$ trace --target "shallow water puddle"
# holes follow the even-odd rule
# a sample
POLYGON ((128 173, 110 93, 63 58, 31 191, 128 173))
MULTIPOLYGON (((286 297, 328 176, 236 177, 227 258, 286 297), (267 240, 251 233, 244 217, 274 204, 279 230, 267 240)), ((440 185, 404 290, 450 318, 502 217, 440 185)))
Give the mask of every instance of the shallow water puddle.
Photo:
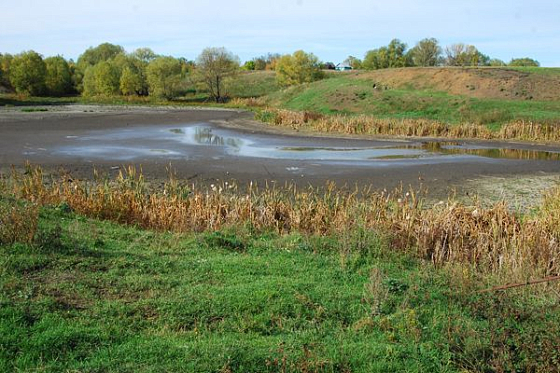
POLYGON ((82 157, 123 160, 151 157, 163 157, 171 159, 181 159, 204 158, 217 160, 228 155, 233 156, 258 158, 329 162, 363 162, 374 164, 382 161, 393 163, 397 161, 414 162, 421 159, 436 163, 448 160, 475 159, 499 159, 560 160, 560 152, 507 148, 497 148, 484 145, 455 142, 417 142, 365 141, 340 140, 329 138, 294 138, 269 134, 255 134, 220 128, 209 125, 192 125, 174 128, 148 127, 142 128, 99 132, 78 138, 67 136, 66 140, 71 141, 72 145, 59 148, 56 153, 82 157), (338 146, 349 142, 353 146, 338 146))
POLYGON ((230 147, 229 152, 242 156, 265 158, 315 160, 369 160, 414 159, 432 157, 456 155, 474 156, 501 159, 556 160, 560 160, 560 152, 506 148, 492 148, 481 146, 462 144, 458 142, 424 142, 400 146, 351 147, 292 146, 271 146, 264 143, 229 135, 208 127, 192 127, 187 130, 179 129, 172 129, 171 132, 184 135, 192 139, 189 140, 199 145, 210 145, 230 147))

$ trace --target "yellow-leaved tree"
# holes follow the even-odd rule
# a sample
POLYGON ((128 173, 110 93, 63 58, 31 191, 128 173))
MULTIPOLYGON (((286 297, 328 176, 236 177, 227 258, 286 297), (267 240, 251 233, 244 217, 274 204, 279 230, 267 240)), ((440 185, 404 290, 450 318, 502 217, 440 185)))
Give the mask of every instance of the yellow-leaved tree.
POLYGON ((283 86, 287 86, 311 82, 322 79, 324 76, 323 72, 320 67, 320 60, 313 54, 299 50, 290 55, 285 55, 279 58, 276 63, 276 77, 279 84, 283 86))

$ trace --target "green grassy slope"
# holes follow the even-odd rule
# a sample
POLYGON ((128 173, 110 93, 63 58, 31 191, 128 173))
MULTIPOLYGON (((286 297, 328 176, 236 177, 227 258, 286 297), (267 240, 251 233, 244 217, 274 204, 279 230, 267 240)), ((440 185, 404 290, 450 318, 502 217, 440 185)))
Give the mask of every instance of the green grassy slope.
POLYGON ((483 371, 509 366, 523 371, 532 367, 551 368, 555 358, 549 344, 558 342, 560 313, 544 298, 520 292, 478 295, 449 272, 392 252, 374 233, 356 232, 346 237, 320 237, 257 235, 239 231, 186 235, 161 234, 89 219, 70 213, 63 207, 42 209, 37 236, 32 244, 0 244, 0 371, 167 372, 347 371, 358 372, 431 371, 483 371))
POLYGON ((233 81, 228 84, 228 92, 231 97, 243 98, 256 97, 260 97, 277 91, 281 88, 277 85, 275 73, 272 71, 254 71, 252 72, 244 72, 238 75, 233 81))
MULTIPOLYGON (((473 96, 469 91, 476 90, 476 84, 465 88, 465 92, 461 94, 445 91, 441 86, 429 88, 429 77, 421 79, 411 77, 408 82, 402 81, 394 85, 385 84, 370 73, 343 73, 321 81, 310 84, 294 87, 270 94, 269 101, 272 105, 292 110, 307 110, 327 114, 339 113, 346 114, 369 114, 384 118, 422 118, 454 123, 471 122, 479 124, 500 124, 513 120, 556 121, 560 120, 560 100, 540 100, 530 99, 532 93, 524 92, 523 99, 513 99, 505 97, 494 97, 489 93, 488 97, 473 96)), ((543 69, 547 73, 528 70, 532 74, 545 74, 560 76, 560 69, 543 69)), ((402 69, 395 69, 392 73, 398 75, 402 69)), ((422 69, 415 69, 419 78, 422 69)), ((557 93, 560 97, 560 86, 557 93)), ((386 80, 390 78, 382 76, 386 80)))

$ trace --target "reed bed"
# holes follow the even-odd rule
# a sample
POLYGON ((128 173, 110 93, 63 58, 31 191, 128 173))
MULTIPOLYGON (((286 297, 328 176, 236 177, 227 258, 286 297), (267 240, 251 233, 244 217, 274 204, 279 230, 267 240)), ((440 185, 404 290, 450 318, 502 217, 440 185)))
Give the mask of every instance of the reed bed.
POLYGON ((478 206, 466 206, 452 200, 442 202, 425 209, 419 195, 413 191, 373 192, 369 190, 341 190, 330 184, 322 188, 299 189, 294 186, 260 188, 250 184, 244 191, 233 185, 185 188, 172 178, 160 192, 148 192, 142 174, 131 167, 113 180, 79 181, 66 176, 56 179, 46 180, 40 168, 31 168, 23 175, 14 172, 10 186, 15 195, 37 204, 65 204, 75 212, 89 216, 162 231, 187 232, 215 231, 230 227, 248 227, 254 232, 300 233, 308 235, 340 235, 358 229, 372 230, 390 238, 393 249, 411 252, 436 264, 463 263, 496 273, 505 273, 519 277, 529 273, 542 276, 560 274, 560 187, 548 194, 539 213, 532 217, 521 218, 512 213, 505 203, 499 203, 489 208, 478 206))
POLYGON ((375 135, 413 137, 435 137, 455 139, 483 139, 535 141, 556 142, 560 141, 560 124, 546 123, 536 123, 529 121, 519 120, 504 124, 498 131, 493 131, 484 125, 471 123, 455 124, 447 124, 436 121, 424 119, 402 119, 380 118, 368 115, 347 116, 343 115, 324 115, 308 112, 300 112, 266 108, 260 110, 257 114, 257 118, 265 122, 280 126, 285 126, 296 130, 307 129, 328 133, 336 133, 356 135, 375 135))

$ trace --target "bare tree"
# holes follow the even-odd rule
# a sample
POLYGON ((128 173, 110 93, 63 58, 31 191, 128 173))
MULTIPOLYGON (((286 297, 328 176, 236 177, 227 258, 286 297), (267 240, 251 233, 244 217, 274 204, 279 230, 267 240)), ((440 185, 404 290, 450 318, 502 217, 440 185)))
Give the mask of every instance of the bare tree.
POLYGON ((196 74, 199 78, 206 86, 211 97, 217 102, 223 102, 226 96, 224 89, 224 80, 234 75, 238 72, 240 63, 239 58, 224 48, 205 48, 198 57, 196 63, 196 74))

